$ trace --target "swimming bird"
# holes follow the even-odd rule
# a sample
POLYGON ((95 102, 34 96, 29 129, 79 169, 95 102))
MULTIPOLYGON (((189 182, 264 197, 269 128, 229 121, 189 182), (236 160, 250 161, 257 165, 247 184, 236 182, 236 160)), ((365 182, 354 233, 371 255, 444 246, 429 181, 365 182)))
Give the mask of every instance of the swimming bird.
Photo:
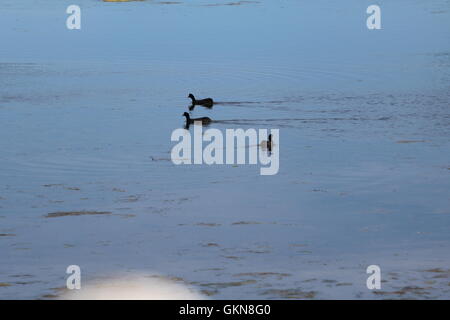
POLYGON ((186 117, 186 127, 189 127, 189 125, 194 123, 195 122, 199 121, 203 124, 201 125, 207 125, 211 123, 213 121, 208 117, 194 118, 190 118, 190 117, 189 113, 185 112, 184 111, 183 116, 186 117))
POLYGON ((214 103, 213 99, 209 98, 202 99, 200 100, 196 100, 193 94, 191 93, 187 96, 192 100, 192 104, 189 108, 189 110, 193 110, 197 104, 211 109, 214 103))
POLYGON ((271 151, 273 146, 272 138, 272 134, 269 134, 268 139, 268 141, 264 140, 260 143, 261 148, 264 150, 266 150, 271 151))

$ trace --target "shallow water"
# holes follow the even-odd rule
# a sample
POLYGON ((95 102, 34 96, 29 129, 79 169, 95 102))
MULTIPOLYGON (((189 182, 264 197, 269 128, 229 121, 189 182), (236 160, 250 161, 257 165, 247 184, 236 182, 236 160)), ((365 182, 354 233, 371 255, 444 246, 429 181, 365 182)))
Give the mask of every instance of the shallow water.
POLYGON ((0 61, 0 298, 53 298, 65 284, 67 265, 79 264, 85 281, 116 273, 165 275, 211 298, 309 299, 314 298, 450 298, 449 123, 450 80, 449 1, 378 1, 382 9, 382 30, 368 31, 365 25, 367 1, 260 2, 195 1, 166 4, 154 1, 112 3, 90 0, 78 0, 82 10, 82 30, 70 31, 65 28, 65 8, 74 1, 3 1, 0 13, 1 46, 0 61), (172 130, 183 127, 183 113, 189 105, 188 92, 220 101, 211 110, 196 106, 193 115, 218 120, 209 126, 223 130, 230 128, 280 129, 280 172, 275 176, 260 176, 258 165, 175 166, 170 160, 172 130), (382 269, 382 290, 371 291, 366 288, 366 266, 377 263, 382 269))

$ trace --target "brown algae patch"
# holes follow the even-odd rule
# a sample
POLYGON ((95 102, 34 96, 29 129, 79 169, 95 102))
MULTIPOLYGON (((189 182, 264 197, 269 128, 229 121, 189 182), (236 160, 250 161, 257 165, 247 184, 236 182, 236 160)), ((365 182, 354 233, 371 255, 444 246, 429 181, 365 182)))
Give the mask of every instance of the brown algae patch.
POLYGON ((450 270, 444 270, 440 268, 434 268, 430 269, 424 270, 425 272, 438 273, 450 273, 450 270))
POLYGON ((352 286, 353 284, 348 282, 345 282, 341 283, 337 283, 336 285, 337 287, 344 286, 352 286))
POLYGON ((241 281, 224 282, 212 283, 206 283, 200 284, 200 286, 205 287, 212 287, 218 289, 222 289, 230 287, 237 287, 250 284, 253 284, 257 282, 256 280, 245 280, 241 281))
POLYGON ((315 291, 304 291, 300 289, 269 289, 262 294, 264 295, 268 295, 277 297, 283 299, 313 299, 317 296, 317 292, 315 291))
POLYGON ((396 141, 396 143, 403 144, 415 143, 419 143, 428 142, 425 140, 400 140, 396 141))
POLYGON ((237 221, 239 222, 234 222, 230 225, 252 225, 261 224, 260 222, 254 221, 237 221))
POLYGON ((143 0, 103 0, 103 2, 126 2, 141 1, 145 1, 143 0))
POLYGON ((161 279, 164 280, 176 282, 181 282, 186 284, 189 282, 184 279, 184 278, 176 276, 165 275, 155 274, 151 274, 153 275, 144 276, 147 278, 161 279))
POLYGON ((439 268, 431 268, 433 269, 428 269, 423 271, 426 272, 430 273, 434 275, 432 278, 435 279, 446 279, 450 278, 450 269, 446 270, 439 268))
POLYGON ((414 295, 422 297, 429 294, 429 292, 425 290, 429 289, 430 288, 425 288, 414 286, 407 286, 399 289, 395 291, 373 291, 373 294, 377 295, 386 296, 392 295, 394 296, 398 296, 402 297, 406 295, 414 295))
POLYGON ((55 187, 61 187, 66 190, 76 191, 80 191, 81 189, 78 187, 65 186, 64 184, 56 183, 54 184, 45 184, 41 186, 48 188, 55 187))
POLYGON ((212 296, 217 294, 218 292, 218 290, 208 290, 204 289, 204 290, 199 291, 206 296, 212 296))
POLYGON ((275 277, 279 279, 283 279, 281 278, 292 276, 292 275, 288 273, 268 272, 249 272, 245 273, 239 273, 232 276, 237 277, 253 277, 260 278, 275 277))
POLYGON ((80 191, 81 189, 77 187, 66 187, 63 189, 74 191, 80 191))
POLYGON ((258 254, 266 254, 271 252, 270 250, 266 249, 260 249, 262 250, 254 249, 249 249, 245 251, 243 251, 247 253, 258 254))
POLYGON ((307 283, 317 281, 319 281, 315 278, 310 278, 312 279, 307 279, 302 281, 302 282, 307 283))
POLYGON ((106 215, 111 214, 111 212, 105 211, 63 211, 59 212, 55 212, 49 213, 44 217, 49 218, 59 217, 72 216, 93 215, 106 215))
POLYGON ((234 256, 221 256, 224 258, 232 260, 239 260, 243 259, 242 257, 234 256))
POLYGON ((195 272, 211 271, 222 271, 225 269, 223 268, 207 268, 203 269, 199 269, 193 271, 195 272))
POLYGON ((54 294, 46 294, 44 295, 40 298, 47 299, 55 299, 59 298, 59 296, 54 294))
POLYGON ((321 283, 333 284, 338 282, 335 280, 325 279, 321 281, 323 282, 321 283))
POLYGON ((199 222, 201 223, 197 223, 194 225, 199 226, 214 227, 222 226, 220 225, 222 224, 214 223, 207 223, 199 222))
POLYGON ((201 243, 200 245, 203 247, 219 247, 219 244, 212 242, 208 243, 201 243))
POLYGON ((12 284, 0 282, 0 287, 10 287, 11 285, 12 284))

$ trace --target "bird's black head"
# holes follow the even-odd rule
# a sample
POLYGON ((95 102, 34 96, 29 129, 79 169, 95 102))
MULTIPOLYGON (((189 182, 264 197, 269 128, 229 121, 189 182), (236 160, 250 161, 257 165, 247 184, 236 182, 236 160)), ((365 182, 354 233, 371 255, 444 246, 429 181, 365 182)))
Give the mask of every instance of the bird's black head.
POLYGON ((193 94, 191 92, 188 96, 188 98, 190 98, 194 100, 195 100, 195 98, 193 94))
POLYGON ((188 112, 184 112, 183 115, 184 116, 188 118, 189 118, 189 113, 188 112))
POLYGON ((272 140, 272 134, 269 134, 268 139, 271 143, 272 140))

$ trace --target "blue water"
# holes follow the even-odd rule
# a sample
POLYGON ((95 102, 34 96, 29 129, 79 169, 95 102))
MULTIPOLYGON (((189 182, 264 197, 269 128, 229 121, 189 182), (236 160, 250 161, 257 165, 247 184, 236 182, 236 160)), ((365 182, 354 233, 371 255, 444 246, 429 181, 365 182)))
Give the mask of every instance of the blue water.
POLYGON ((76 0, 82 10, 82 30, 66 30, 66 8, 75 1, 2 1, 0 15, 0 260, 0 298, 37 298, 58 296, 54 289, 64 287, 67 265, 79 264, 87 281, 111 272, 156 272, 181 279, 182 283, 212 298, 368 298, 449 298, 450 207, 449 150, 450 9, 448 1, 378 1, 382 11, 382 30, 367 30, 366 23, 368 1, 264 1, 214 6, 228 1, 192 1, 169 5, 151 1, 112 3, 90 0, 76 0), (258 165, 175 166, 170 160, 172 130, 183 127, 182 113, 188 109, 188 92, 222 102, 209 110, 197 106, 192 115, 232 121, 213 123, 211 127, 223 130, 230 128, 280 129, 280 171, 275 176, 260 176, 258 165), (381 294, 366 289, 366 267, 371 264, 380 265, 384 281, 381 294), (108 211, 112 214, 45 218, 49 212, 108 211))

